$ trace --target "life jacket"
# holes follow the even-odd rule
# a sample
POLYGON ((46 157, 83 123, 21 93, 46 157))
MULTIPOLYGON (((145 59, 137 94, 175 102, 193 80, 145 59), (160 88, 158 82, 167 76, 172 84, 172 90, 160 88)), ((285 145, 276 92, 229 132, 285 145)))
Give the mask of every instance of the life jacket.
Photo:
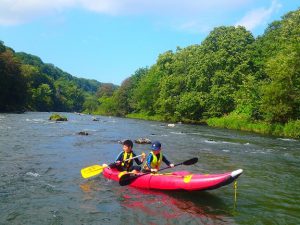
POLYGON ((125 162, 125 160, 130 159, 128 158, 133 158, 133 154, 131 151, 130 153, 124 152, 123 155, 123 162, 121 164, 122 167, 126 166, 124 167, 129 168, 130 167, 130 163, 132 159, 129 160, 125 162))
POLYGON ((157 171, 160 167, 163 157, 162 151, 161 153, 160 151, 160 156, 159 158, 155 155, 153 151, 151 151, 150 154, 152 154, 152 160, 151 165, 150 163, 151 168, 149 168, 148 167, 147 162, 145 163, 144 168, 145 169, 150 170, 152 168, 152 169, 157 169, 157 171))

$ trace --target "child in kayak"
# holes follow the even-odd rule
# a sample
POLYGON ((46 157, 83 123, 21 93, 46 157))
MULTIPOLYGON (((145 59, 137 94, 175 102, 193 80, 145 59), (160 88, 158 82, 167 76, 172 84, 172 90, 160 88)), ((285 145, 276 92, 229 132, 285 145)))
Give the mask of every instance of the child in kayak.
POLYGON ((167 165, 170 167, 174 167, 174 164, 170 163, 166 157, 161 153, 161 143, 157 141, 156 141, 152 143, 151 147, 152 151, 148 155, 146 163, 145 163, 143 168, 143 172, 154 172, 154 173, 158 171, 160 167, 162 161, 167 165))
POLYGON ((120 171, 124 171, 136 173, 140 171, 141 170, 141 166, 134 166, 133 164, 133 160, 139 165, 140 165, 144 162, 145 158, 145 153, 142 153, 142 157, 140 161, 138 158, 137 158, 130 160, 127 159, 129 159, 134 157, 137 155, 133 152, 132 147, 133 149, 133 142, 130 140, 125 140, 123 143, 123 150, 124 151, 120 152, 115 161, 116 164, 115 168, 116 168, 120 171), (128 161, 124 161, 127 160, 129 160, 128 161))

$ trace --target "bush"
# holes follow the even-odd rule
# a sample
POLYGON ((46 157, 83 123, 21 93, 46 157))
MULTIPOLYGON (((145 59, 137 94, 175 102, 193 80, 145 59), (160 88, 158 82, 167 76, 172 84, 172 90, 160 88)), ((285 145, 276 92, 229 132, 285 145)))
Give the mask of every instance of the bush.
POLYGON ((289 122, 285 124, 283 131, 284 135, 288 137, 296 138, 300 138, 300 120, 295 120, 297 121, 289 121, 289 122))
POLYGON ((284 124, 276 123, 272 124, 264 121, 251 121, 247 115, 232 113, 220 118, 210 118, 206 121, 209 126, 216 127, 232 129, 247 131, 254 132, 262 134, 278 136, 282 136, 294 138, 300 138, 300 120, 292 121, 287 122, 289 123, 284 124))

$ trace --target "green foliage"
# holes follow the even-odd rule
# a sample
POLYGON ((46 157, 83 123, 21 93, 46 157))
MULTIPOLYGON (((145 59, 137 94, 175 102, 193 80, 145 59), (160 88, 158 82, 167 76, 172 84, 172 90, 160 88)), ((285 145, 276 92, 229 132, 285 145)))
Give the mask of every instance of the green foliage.
POLYGON ((121 88, 118 88, 114 94, 114 98, 116 102, 116 108, 115 115, 118 116, 124 116, 129 113, 133 111, 132 110, 130 103, 130 98, 132 94, 133 89, 132 88, 134 85, 132 78, 130 77, 123 81, 120 87, 121 88))
POLYGON ((67 121, 68 120, 67 117, 61 115, 56 113, 53 113, 49 118, 49 120, 58 121, 67 121))
POLYGON ((261 119, 262 117, 259 111, 260 103, 260 91, 258 87, 260 86, 260 85, 259 81, 254 77, 256 76, 248 75, 240 86, 239 90, 234 94, 234 99, 236 106, 235 110, 233 110, 239 114, 241 114, 248 115, 251 119, 256 120, 261 119))
POLYGON ((188 93, 183 93, 180 97, 178 104, 177 103, 175 111, 177 118, 178 116, 177 121, 183 121, 188 120, 197 121, 201 119, 202 115, 205 110, 205 103, 206 105, 205 98, 206 100, 205 94, 204 94, 197 92, 186 92, 188 93))
POLYGON ((207 73, 210 78, 210 88, 209 90, 210 94, 207 103, 207 110, 206 115, 210 116, 220 116, 228 113, 234 110, 236 106, 234 99, 235 94, 239 89, 240 86, 249 74, 254 72, 251 66, 252 63, 250 54, 254 40, 252 34, 247 31, 242 27, 218 27, 220 28, 215 28, 203 42, 202 44, 205 55, 209 60, 205 62, 204 68, 206 68, 207 73))
POLYGON ((38 88, 34 88, 30 91, 32 91, 32 106, 34 106, 36 110, 41 111, 50 111, 50 108, 51 110, 53 106, 52 91, 48 84, 42 84, 37 87, 38 88))
POLYGON ((116 89, 117 89, 117 86, 112 84, 101 84, 98 88, 97 93, 96 91, 96 96, 99 98, 103 97, 101 96, 111 97, 116 89))
POLYGON ((127 118, 140 119, 146 120, 159 121, 164 121, 164 118, 162 116, 158 115, 149 115, 149 113, 145 112, 141 112, 137 113, 133 113, 126 115, 127 118))
POLYGON ((261 110, 264 114, 267 121, 274 122, 280 122, 284 123, 294 118, 300 118, 300 43, 286 46, 285 47, 266 63, 266 73, 269 79, 262 86, 262 99, 261 110))
POLYGON ((98 101, 96 97, 96 96, 91 95, 87 97, 86 97, 84 102, 83 104, 84 112, 87 113, 92 113, 96 111, 98 107, 99 103, 98 105, 98 101))
POLYGON ((273 123, 273 124, 262 121, 252 121, 245 115, 237 114, 233 113, 229 115, 221 118, 211 118, 207 120, 207 124, 210 126, 223 128, 234 129, 259 133, 269 135, 282 136, 294 138, 300 138, 300 120, 292 121, 285 124, 273 123))
POLYGON ((118 115, 117 112, 118 112, 117 109, 118 106, 114 96, 110 97, 103 96, 98 100, 100 105, 95 112, 95 114, 104 115, 114 116, 118 115))
POLYGON ((7 48, 1 41, 0 44, 0 111, 22 111, 26 109, 41 111, 82 111, 85 100, 85 96, 89 96, 95 93, 101 84, 97 81, 74 77, 51 64, 45 64, 39 57, 22 52, 16 53, 11 49, 7 48))
POLYGON ((285 125, 283 130, 284 136, 295 138, 300 138, 300 120, 296 120, 294 121, 290 121, 285 125))
POLYGON ((27 90, 27 81, 21 72, 21 65, 19 61, 15 58, 11 50, 7 50, 1 42, 0 47, 0 111, 23 111, 25 107, 26 102, 27 90))

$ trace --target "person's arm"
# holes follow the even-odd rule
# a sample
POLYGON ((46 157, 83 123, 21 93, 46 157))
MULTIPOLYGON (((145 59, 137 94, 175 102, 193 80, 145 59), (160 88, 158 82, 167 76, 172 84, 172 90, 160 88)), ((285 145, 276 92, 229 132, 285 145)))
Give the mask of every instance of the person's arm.
POLYGON ((117 161, 121 162, 123 159, 123 152, 120 152, 115 161, 115 162, 119 162, 117 161))
POLYGON ((136 161, 137 165, 141 165, 143 163, 139 158, 135 158, 135 163, 136 161))
POLYGON ((168 160, 163 154, 163 159, 162 160, 165 164, 166 162, 166 165, 170 167, 174 167, 174 164, 170 163, 170 161, 168 161, 168 160))
MULTIPOLYGON (((136 158, 134 159, 137 165, 139 165, 143 163, 138 159, 140 158, 136 158)), ((132 157, 136 157, 136 155, 133 151, 132 153, 132 157)))
POLYGON ((167 158, 163 155, 162 161, 168 166, 170 166, 171 163, 169 162, 167 158))

